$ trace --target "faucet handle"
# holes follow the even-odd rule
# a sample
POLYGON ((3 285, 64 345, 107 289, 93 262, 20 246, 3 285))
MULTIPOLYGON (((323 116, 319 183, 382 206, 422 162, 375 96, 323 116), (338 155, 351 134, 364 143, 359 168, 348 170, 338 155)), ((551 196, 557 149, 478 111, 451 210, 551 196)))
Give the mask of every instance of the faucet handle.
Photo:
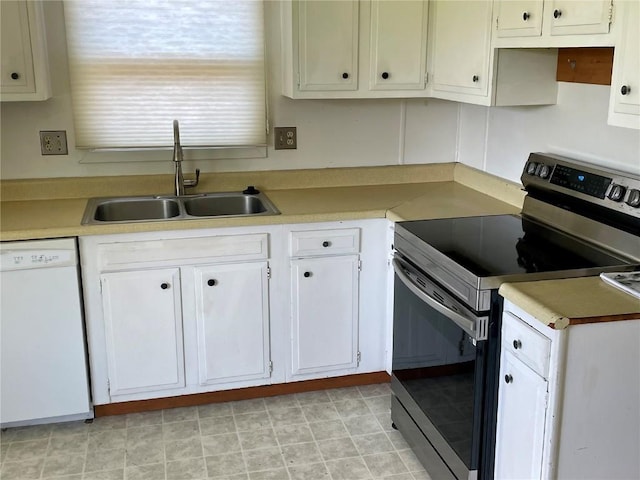
POLYGON ((185 179, 183 185, 184 183, 184 187, 195 187, 199 184, 200 169, 196 169, 195 172, 195 179, 187 180, 185 179))

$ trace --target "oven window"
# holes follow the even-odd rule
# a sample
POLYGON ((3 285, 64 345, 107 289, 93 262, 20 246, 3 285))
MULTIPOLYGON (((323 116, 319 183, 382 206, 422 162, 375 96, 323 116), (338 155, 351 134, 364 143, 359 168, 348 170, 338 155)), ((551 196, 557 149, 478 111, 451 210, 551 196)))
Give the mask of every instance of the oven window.
MULTIPOLYGON (((394 308, 393 373, 411 397, 416 406, 423 412, 447 443, 457 454, 469 469, 475 468, 477 460, 477 444, 480 407, 475 404, 481 394, 476 387, 476 348, 468 335, 452 321, 424 303, 396 278, 394 308)), ((430 430, 419 424, 419 420, 414 419, 423 432, 430 430)))

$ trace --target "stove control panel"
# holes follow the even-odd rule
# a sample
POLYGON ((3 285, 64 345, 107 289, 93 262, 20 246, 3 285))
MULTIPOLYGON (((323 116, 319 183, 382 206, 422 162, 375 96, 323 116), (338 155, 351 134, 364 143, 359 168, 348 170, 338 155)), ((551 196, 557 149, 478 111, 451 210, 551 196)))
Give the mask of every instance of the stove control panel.
POLYGON ((630 214, 636 217, 640 217, 640 177, 625 173, 606 169, 551 154, 531 153, 520 180, 528 191, 530 186, 540 190, 554 191, 584 199, 600 205, 630 214))

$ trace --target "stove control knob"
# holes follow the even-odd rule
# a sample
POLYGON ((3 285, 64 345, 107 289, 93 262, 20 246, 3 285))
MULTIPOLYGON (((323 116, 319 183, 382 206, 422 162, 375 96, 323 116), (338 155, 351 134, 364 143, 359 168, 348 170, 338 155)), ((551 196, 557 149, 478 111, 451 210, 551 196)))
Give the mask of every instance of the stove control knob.
POLYGON ((629 191, 629 195, 626 201, 627 204, 632 207, 636 208, 640 207, 640 190, 634 189, 633 189, 629 191))
POLYGON ((526 169, 526 173, 530 175, 535 175, 535 174, 538 164, 534 162, 529 162, 527 165, 526 169))
POLYGON ((541 178, 545 179, 549 177, 551 170, 549 166, 547 165, 541 164, 538 172, 538 176, 541 178))
POLYGON ((626 192, 626 187, 619 185, 614 184, 611 189, 608 196, 611 200, 618 202, 622 201, 623 198, 626 192))

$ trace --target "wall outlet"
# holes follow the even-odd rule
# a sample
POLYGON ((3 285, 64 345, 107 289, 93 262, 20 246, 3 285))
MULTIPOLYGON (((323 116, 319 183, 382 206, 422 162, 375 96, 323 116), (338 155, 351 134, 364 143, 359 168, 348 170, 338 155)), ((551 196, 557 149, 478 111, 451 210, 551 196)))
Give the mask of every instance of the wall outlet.
POLYGON ((275 137, 274 142, 274 146, 275 150, 286 149, 297 149, 297 136, 296 127, 275 127, 274 130, 275 137))
POLYGON ((40 131, 40 137, 41 155, 68 155, 68 149, 67 144, 66 131, 40 131))

